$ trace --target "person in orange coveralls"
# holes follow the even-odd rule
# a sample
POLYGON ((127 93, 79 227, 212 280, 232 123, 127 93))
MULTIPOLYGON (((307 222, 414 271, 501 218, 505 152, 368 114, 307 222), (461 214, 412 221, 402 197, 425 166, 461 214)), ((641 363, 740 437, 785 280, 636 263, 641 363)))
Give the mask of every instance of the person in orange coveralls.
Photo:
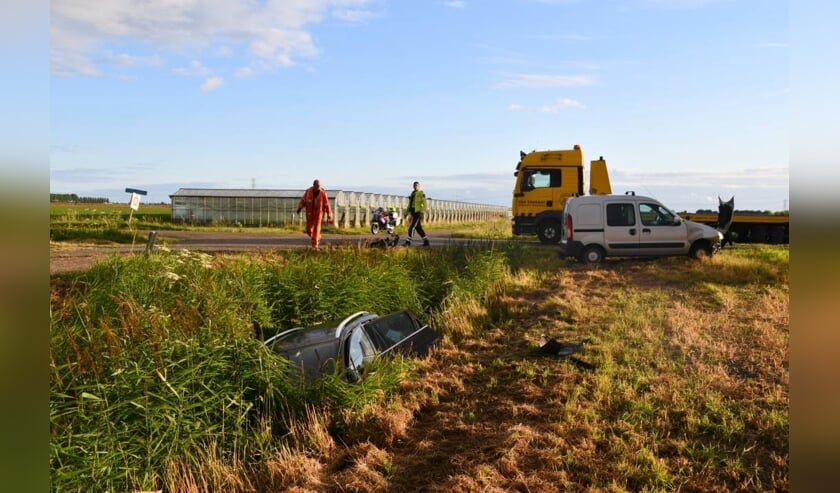
POLYGON ((318 251, 321 238, 321 224, 325 212, 329 222, 333 222, 333 216, 330 204, 327 195, 326 190, 320 186, 320 181, 316 178, 313 182, 313 186, 307 189, 299 202, 297 211, 298 215, 304 207, 306 210, 306 230, 307 234, 311 239, 311 246, 318 251))

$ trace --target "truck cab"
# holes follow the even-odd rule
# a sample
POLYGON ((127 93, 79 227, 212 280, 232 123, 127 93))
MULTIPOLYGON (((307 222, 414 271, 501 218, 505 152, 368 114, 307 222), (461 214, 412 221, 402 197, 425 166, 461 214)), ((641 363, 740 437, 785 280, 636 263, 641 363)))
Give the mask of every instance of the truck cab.
POLYGON ((561 255, 575 257, 586 263, 598 263, 608 256, 654 256, 687 255, 697 258, 710 256, 720 248, 722 234, 712 227, 683 219, 655 199, 630 193, 623 195, 609 195, 574 197, 567 200, 564 208, 560 247, 561 255))
MULTIPOLYGON (((584 194, 584 160, 583 153, 579 145, 575 145, 571 150, 558 150, 534 151, 528 153, 520 152, 520 160, 514 173, 516 180, 513 192, 512 211, 512 231, 514 235, 537 235, 540 241, 547 244, 556 244, 560 239, 563 209, 566 198, 584 194)), ((590 193, 610 193, 610 188, 605 161, 601 158, 591 162, 590 193)))

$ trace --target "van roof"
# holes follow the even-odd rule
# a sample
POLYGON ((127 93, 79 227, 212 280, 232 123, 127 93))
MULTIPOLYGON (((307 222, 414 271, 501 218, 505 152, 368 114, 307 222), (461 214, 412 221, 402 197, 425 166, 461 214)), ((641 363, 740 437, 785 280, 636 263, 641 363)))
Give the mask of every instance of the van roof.
POLYGON ((657 201, 654 198, 646 196, 621 194, 611 194, 609 195, 588 195, 575 197, 571 197, 570 200, 593 203, 613 199, 636 200, 648 200, 657 201))

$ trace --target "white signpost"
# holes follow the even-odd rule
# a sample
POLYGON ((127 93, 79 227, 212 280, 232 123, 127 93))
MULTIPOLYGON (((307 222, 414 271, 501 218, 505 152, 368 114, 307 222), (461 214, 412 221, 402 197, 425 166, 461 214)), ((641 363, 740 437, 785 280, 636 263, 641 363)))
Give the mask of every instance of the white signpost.
POLYGON ((129 204, 132 211, 136 211, 139 209, 140 201, 140 195, 136 193, 132 193, 131 196, 129 204))
POLYGON ((129 223, 130 225, 133 216, 133 212, 139 209, 140 199, 140 195, 147 195, 147 191, 133 188, 126 188, 125 192, 131 194, 129 204, 131 211, 129 217, 129 223))
MULTIPOLYGON (((139 209, 141 195, 147 195, 147 191, 133 188, 126 188, 125 192, 131 194, 129 202, 130 210, 129 218, 128 220, 129 228, 131 228, 131 223, 133 216, 133 212, 139 209)), ((132 251, 134 247, 134 239, 132 242, 132 251)), ((134 238, 136 238, 136 231, 134 231, 134 238)), ((147 249, 148 251, 148 244, 147 249)))

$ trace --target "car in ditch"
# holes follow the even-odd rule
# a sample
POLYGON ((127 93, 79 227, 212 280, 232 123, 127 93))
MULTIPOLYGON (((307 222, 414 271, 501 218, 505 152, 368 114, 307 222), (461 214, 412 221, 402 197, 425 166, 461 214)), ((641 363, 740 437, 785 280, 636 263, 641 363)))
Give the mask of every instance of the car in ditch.
POLYGON ((365 367, 375 360, 396 353, 425 357, 440 341, 440 335, 427 324, 422 323, 411 310, 402 310, 382 316, 365 311, 360 311, 343 318, 308 327, 297 327, 283 331, 267 339, 264 343, 274 351, 289 360, 305 381, 312 381, 323 375, 339 372, 351 383, 362 379, 365 367))

